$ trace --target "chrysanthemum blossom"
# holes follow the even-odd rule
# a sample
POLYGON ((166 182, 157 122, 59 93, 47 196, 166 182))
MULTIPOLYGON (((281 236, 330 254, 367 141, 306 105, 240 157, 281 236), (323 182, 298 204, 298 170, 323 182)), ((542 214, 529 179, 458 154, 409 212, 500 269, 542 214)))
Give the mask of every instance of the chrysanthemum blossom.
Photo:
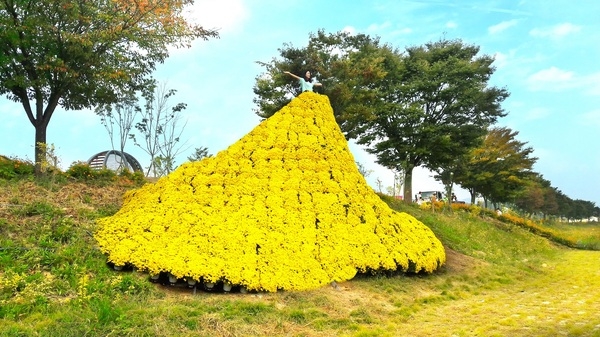
POLYGON ((334 281, 350 280, 359 271, 398 270, 416 272, 432 272, 446 261, 444 248, 431 230, 412 216, 394 211, 373 191, 359 171, 345 138, 335 120, 328 97, 306 91, 228 148, 215 156, 184 164, 168 176, 125 195, 123 207, 113 216, 101 219, 95 236, 101 249, 115 265, 130 264, 154 274, 163 271, 177 276, 210 282, 223 281, 251 289, 268 291, 313 289, 334 281))

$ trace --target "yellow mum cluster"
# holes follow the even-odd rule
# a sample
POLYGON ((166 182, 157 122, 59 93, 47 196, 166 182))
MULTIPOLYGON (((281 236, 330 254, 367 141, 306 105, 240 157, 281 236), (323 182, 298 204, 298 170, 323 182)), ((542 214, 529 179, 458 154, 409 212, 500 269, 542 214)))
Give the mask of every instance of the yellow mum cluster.
POLYGON ((306 91, 230 147, 213 157, 185 164, 169 175, 126 194, 122 209, 115 216, 99 219, 99 229, 95 235, 100 247, 115 265, 129 264, 151 273, 168 272, 177 277, 208 282, 221 281, 251 289, 269 291, 314 289, 330 282, 352 279, 358 271, 378 270, 433 271, 445 262, 444 247, 429 228, 408 214, 394 212, 374 193, 358 170, 345 138, 335 120, 328 97, 306 91))

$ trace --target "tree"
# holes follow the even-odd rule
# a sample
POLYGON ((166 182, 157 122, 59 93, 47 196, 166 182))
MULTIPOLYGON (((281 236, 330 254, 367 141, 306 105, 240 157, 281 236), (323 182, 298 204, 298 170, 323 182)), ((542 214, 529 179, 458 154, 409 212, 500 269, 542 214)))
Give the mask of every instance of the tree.
POLYGON ((577 199, 573 201, 574 205, 572 215, 571 213, 571 218, 578 219, 576 220, 588 219, 596 214, 595 209, 596 207, 594 202, 582 200, 581 199, 577 199))
POLYGON ((152 174, 156 177, 167 175, 175 169, 175 157, 182 151, 185 144, 180 142, 181 137, 186 125, 180 126, 181 114, 188 106, 184 103, 178 103, 174 106, 169 106, 169 99, 176 94, 176 90, 167 88, 164 83, 151 90, 143 93, 145 104, 143 109, 136 107, 136 109, 140 111, 141 121, 136 123, 135 127, 139 132, 141 140, 134 134, 129 134, 135 144, 147 153, 150 158, 150 164, 147 169, 146 176, 152 174))
POLYGON ((380 164, 391 169, 401 170, 405 173, 404 192, 404 201, 412 200, 412 172, 415 167, 423 166, 444 175, 444 179, 450 179, 459 159, 479 144, 481 136, 485 134, 487 127, 495 123, 498 118, 505 115, 499 104, 508 96, 506 90, 494 87, 488 87, 488 81, 494 70, 492 66, 493 58, 489 56, 477 56, 480 48, 457 41, 440 40, 423 46, 409 47, 405 56, 391 68, 384 80, 377 85, 380 95, 369 115, 354 120, 359 120, 358 128, 362 131, 358 136, 358 143, 370 145, 367 151, 376 155, 380 164))
MULTIPOLYGON (((134 125, 137 115, 141 111, 139 107, 134 104, 134 102, 118 102, 114 107, 110 105, 104 105, 97 108, 95 113, 101 118, 101 122, 107 131, 111 142, 111 146, 114 151, 115 147, 114 142, 115 133, 117 133, 119 144, 119 151, 125 152, 126 141, 130 138, 130 133, 134 125)), ((124 155, 119 163, 120 165, 119 169, 128 167, 127 159, 124 155)))
MULTIPOLYGON (((60 106, 68 110, 76 110, 114 103, 147 86, 153 69, 168 57, 168 46, 188 47, 194 38, 206 39, 218 36, 217 32, 187 22, 183 16, 183 9, 187 6, 193 4, 193 0, 141 0, 137 1, 121 0, 90 1, 54 0, 0 0, 0 93, 21 104, 27 116, 35 129, 35 144, 46 144, 48 126, 55 109, 60 106)), ((42 147, 35 145, 36 174, 41 174, 40 164, 45 156, 42 147)))
POLYGON ((541 210, 543 214, 545 220, 547 216, 554 216, 558 215, 558 206, 557 197, 558 193, 557 189, 549 186, 544 190, 544 203, 541 210))
POLYGON ((172 107, 168 105, 169 98, 175 95, 176 90, 167 88, 165 83, 158 85, 153 85, 142 92, 141 96, 145 101, 143 110, 138 103, 139 97, 121 102, 114 105, 103 105, 97 108, 96 113, 101 117, 101 121, 107 130, 114 150, 113 140, 115 131, 115 123, 118 128, 118 132, 120 143, 120 151, 124 151, 127 139, 132 139, 136 145, 150 156, 150 164, 146 173, 147 177, 152 172, 156 178, 168 174, 174 170, 176 157, 182 150, 183 144, 179 141, 186 125, 180 126, 181 113, 188 106, 184 103, 179 103, 172 107), (141 137, 137 137, 135 133, 131 133, 134 125, 141 137), (141 115, 141 120, 136 120, 137 115, 141 115))
POLYGON ((598 216, 598 208, 594 202, 579 199, 575 200, 571 199, 556 187, 552 187, 550 181, 546 180, 539 174, 533 174, 525 180, 525 186, 515 198, 515 205, 531 215, 541 212, 544 219, 548 216, 555 216, 572 220, 577 220, 588 219, 594 216, 598 216))
POLYGON ((532 215, 542 210, 544 203, 544 199, 545 189, 541 186, 539 182, 534 180, 528 180, 524 188, 515 199, 515 205, 528 214, 532 215))
POLYGON ((210 157, 213 155, 208 152, 208 148, 204 147, 198 147, 200 148, 195 148, 195 149, 194 153, 186 158, 190 161, 199 161, 203 159, 203 158, 210 157))
POLYGON ((572 213, 573 204, 573 200, 562 192, 563 191, 558 191, 557 196, 558 209, 558 213, 559 217, 564 218, 570 218, 570 217, 572 213))
POLYGON ((280 58, 274 58, 269 62, 256 62, 267 70, 257 77, 254 88, 256 109, 254 113, 263 118, 268 118, 288 103, 295 96, 299 94, 299 87, 296 81, 282 72, 287 71, 297 74, 304 74, 308 69, 323 85, 319 92, 328 96, 338 123, 344 132, 347 138, 356 138, 356 124, 353 119, 365 115, 375 100, 373 86, 386 75, 383 66, 385 55, 389 56, 393 51, 391 47, 386 45, 380 45, 379 40, 364 34, 352 35, 346 32, 339 32, 332 34, 327 34, 320 30, 315 34, 310 34, 307 47, 297 48, 289 44, 279 49, 280 58))
POLYGON ((559 197, 563 193, 556 188, 551 186, 551 182, 543 178, 542 174, 532 174, 532 176, 527 178, 526 181, 533 180, 542 188, 543 198, 543 202, 539 211, 543 213, 544 220, 548 216, 559 216, 559 207, 558 203, 559 197))
POLYGON ((460 185, 471 193, 471 202, 474 203, 475 198, 478 193, 482 195, 486 201, 490 200, 495 203, 502 202, 512 202, 515 196, 525 184, 525 180, 531 175, 531 170, 538 158, 530 157, 534 150, 530 147, 526 147, 526 143, 517 140, 518 132, 505 127, 491 127, 483 138, 481 145, 471 150, 469 154, 462 160, 456 171, 455 178, 460 185))
POLYGON ((390 45, 381 45, 378 39, 363 35, 352 36, 346 33, 326 34, 320 32, 311 36, 307 48, 300 49, 287 46, 279 51, 283 60, 274 59, 269 63, 259 63, 267 68, 267 73, 258 77, 254 91, 258 98, 254 100, 258 106, 256 113, 260 116, 266 118, 283 106, 295 94, 293 81, 281 74, 285 70, 300 72, 308 67, 318 74, 325 94, 329 96, 338 123, 348 139, 356 138, 358 144, 367 145, 367 151, 376 155, 378 163, 396 172, 404 172, 404 201, 412 200, 412 170, 418 166, 425 166, 433 170, 447 170, 459 158, 476 145, 488 127, 504 114, 499 104, 508 96, 507 90, 486 86, 494 70, 492 66, 493 58, 489 56, 477 56, 480 48, 457 41, 443 40, 423 46, 408 48, 406 56, 390 45))

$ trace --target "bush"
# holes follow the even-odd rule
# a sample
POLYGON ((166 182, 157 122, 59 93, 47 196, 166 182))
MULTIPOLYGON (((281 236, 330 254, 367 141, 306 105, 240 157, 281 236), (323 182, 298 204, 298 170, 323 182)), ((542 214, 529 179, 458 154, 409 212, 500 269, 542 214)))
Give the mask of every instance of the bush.
POLYGON ((105 181, 107 182, 114 181, 117 176, 115 172, 109 169, 104 168, 99 170, 94 169, 84 162, 74 162, 69 168, 66 172, 67 176, 80 180, 89 181, 105 181))
POLYGON ((437 201, 433 202, 433 209, 432 206, 432 201, 426 201, 422 203, 421 202, 420 208, 425 210, 429 209, 436 210, 443 210, 445 207, 445 202, 441 201, 437 201))
POLYGON ((119 173, 119 177, 122 179, 127 179, 134 183, 132 184, 138 185, 142 185, 146 182, 146 178, 142 171, 136 171, 132 172, 128 169, 124 169, 119 173))
POLYGON ((0 156, 0 178, 5 179, 12 179, 21 178, 33 175, 34 171, 34 165, 32 162, 18 159, 16 158, 12 159, 4 156, 0 156))
POLYGON ((87 163, 83 162, 74 162, 68 169, 66 172, 67 176, 77 179, 85 180, 89 180, 93 178, 94 174, 93 170, 87 163))

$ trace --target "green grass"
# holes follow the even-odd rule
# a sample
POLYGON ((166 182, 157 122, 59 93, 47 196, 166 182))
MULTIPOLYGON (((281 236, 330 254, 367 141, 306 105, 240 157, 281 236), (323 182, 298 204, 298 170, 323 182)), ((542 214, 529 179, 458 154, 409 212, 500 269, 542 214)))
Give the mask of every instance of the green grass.
POLYGON ((600 250, 600 223, 596 222, 585 223, 577 222, 573 223, 561 222, 554 222, 543 222, 540 226, 545 229, 553 232, 562 237, 567 238, 571 241, 576 242, 576 247, 591 250, 600 250))
MULTIPOLYGON (((106 263, 106 257, 97 250, 92 236, 97 218, 113 214, 119 209, 121 194, 130 187, 59 183, 51 185, 22 181, 0 181, 0 336, 382 336, 600 336, 600 252, 570 249, 534 233, 528 228, 475 212, 434 213, 416 207, 390 202, 393 208, 410 213, 430 227, 447 247, 448 263, 434 274, 360 275, 336 288, 328 286, 314 291, 240 294, 211 293, 150 283, 146 274, 131 270, 117 272, 106 263)), ((590 240, 588 246, 596 249, 598 228, 593 225, 539 224, 556 236, 572 240, 590 240)))

